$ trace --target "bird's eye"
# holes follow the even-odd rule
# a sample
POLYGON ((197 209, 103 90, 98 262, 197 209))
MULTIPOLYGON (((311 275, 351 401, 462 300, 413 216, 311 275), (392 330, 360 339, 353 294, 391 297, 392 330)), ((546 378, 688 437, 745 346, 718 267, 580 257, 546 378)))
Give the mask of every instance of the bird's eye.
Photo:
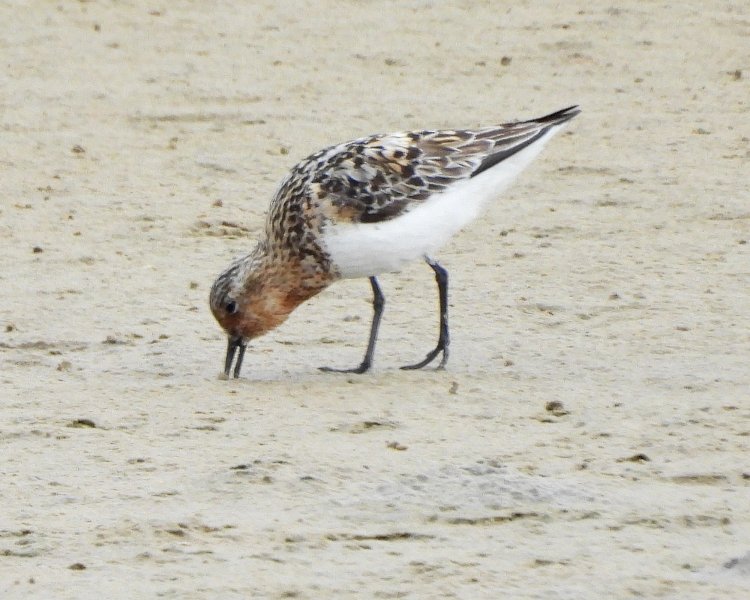
POLYGON ((237 312, 238 308, 238 306, 236 302, 232 300, 229 300, 225 305, 225 309, 228 314, 233 314, 237 312))

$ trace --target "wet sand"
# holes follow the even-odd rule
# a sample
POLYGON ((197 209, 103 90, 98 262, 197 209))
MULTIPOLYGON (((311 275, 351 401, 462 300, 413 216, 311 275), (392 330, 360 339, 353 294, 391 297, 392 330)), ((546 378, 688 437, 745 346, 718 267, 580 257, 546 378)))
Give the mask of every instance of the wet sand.
POLYGON ((749 10, 731 2, 652 4, 647 8, 574 2, 553 9, 537 3, 439 2, 151 3, 9 3, 0 8, 5 75, 1 97, 0 304, 0 594, 5 598, 624 598, 737 599, 750 594, 750 374, 749 10), (437 336, 435 279, 423 264, 381 279, 387 302, 374 372, 363 376, 321 374, 318 365, 353 366, 362 358, 372 308, 366 280, 339 283, 299 309, 283 327, 251 344, 240 381, 219 380, 226 341, 206 308, 209 285, 230 259, 250 249, 275 186, 296 161, 326 145, 373 132, 432 127, 468 127, 537 116, 576 103, 584 109, 495 207, 453 241, 439 257, 451 274, 452 355, 447 371, 402 372, 397 366, 421 359, 437 336))

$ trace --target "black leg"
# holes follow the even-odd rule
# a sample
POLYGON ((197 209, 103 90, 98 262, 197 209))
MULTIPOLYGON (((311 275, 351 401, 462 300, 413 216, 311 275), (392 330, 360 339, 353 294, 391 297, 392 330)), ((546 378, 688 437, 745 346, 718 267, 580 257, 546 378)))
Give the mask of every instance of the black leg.
POLYGON ((425 256, 425 260, 434 271, 439 293, 440 326, 439 337, 436 347, 432 351, 428 353, 425 359, 418 363, 401 367, 406 370, 413 370, 422 368, 430 363, 442 352, 442 357, 437 369, 443 369, 448 360, 449 352, 449 340, 447 291, 448 285, 448 274, 446 270, 435 261, 425 256))
POLYGON ((372 365, 376 341, 380 323, 385 304, 385 299, 376 278, 373 276, 369 278, 373 293, 373 308, 374 312, 367 349, 363 360, 359 366, 351 369, 339 369, 328 367, 320 367, 320 371, 331 372, 354 373, 361 374, 369 370, 372 365))

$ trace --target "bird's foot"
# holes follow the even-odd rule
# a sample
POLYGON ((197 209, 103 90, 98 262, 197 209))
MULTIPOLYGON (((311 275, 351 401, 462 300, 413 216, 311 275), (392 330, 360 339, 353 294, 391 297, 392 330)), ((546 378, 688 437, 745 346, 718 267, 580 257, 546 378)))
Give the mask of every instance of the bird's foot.
POLYGON ((447 362, 449 353, 447 344, 440 340, 437 345, 432 351, 428 353, 424 360, 414 364, 403 366, 400 368, 403 370, 415 370, 423 368, 429 364, 441 353, 443 354, 440 362, 436 369, 437 370, 444 370, 445 366, 447 362))
POLYGON ((343 369, 331 367, 324 366, 319 368, 320 371, 328 373, 343 373, 362 374, 366 372, 371 368, 371 364, 366 362, 362 362, 359 366, 353 368, 343 369))

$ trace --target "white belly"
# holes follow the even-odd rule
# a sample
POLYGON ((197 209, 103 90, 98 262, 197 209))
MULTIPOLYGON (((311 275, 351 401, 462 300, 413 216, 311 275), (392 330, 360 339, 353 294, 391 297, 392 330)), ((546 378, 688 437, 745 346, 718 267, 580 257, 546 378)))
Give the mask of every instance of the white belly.
POLYGON ((339 223, 328 227, 323 233, 323 242, 334 263, 343 277, 348 278, 372 276, 380 273, 397 271, 410 262, 435 253, 456 233, 479 215, 487 203, 496 199, 528 164, 538 155, 545 143, 559 127, 555 127, 545 136, 528 147, 473 178, 459 181, 441 193, 431 196, 428 200, 396 218, 378 223, 339 223))

